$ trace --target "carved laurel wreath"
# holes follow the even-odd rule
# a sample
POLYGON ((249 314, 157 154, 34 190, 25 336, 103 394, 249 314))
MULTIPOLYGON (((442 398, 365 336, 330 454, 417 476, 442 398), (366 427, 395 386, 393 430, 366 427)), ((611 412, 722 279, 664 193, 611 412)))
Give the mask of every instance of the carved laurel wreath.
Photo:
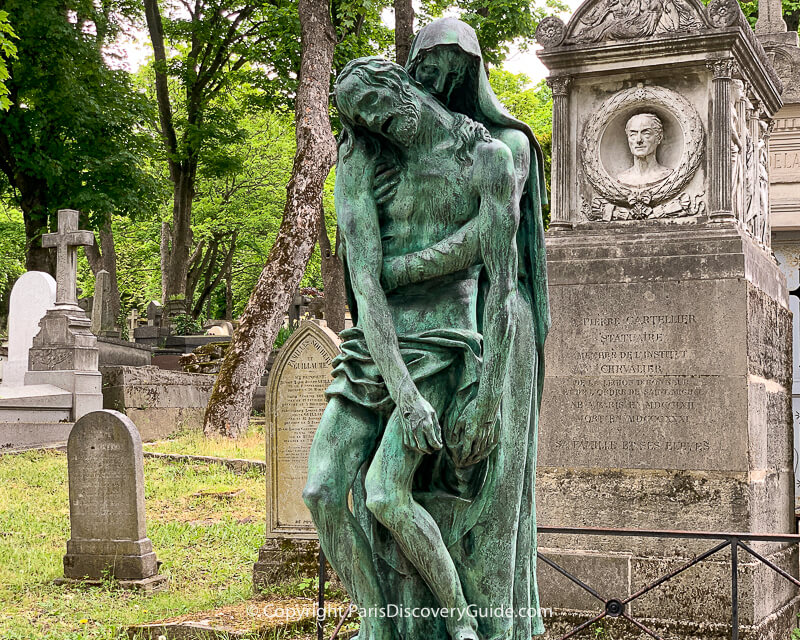
POLYGON ((612 202, 629 205, 642 204, 653 206, 675 197, 689 182, 700 164, 703 153, 704 130, 699 116, 693 106, 681 95, 663 86, 639 86, 623 90, 609 97, 587 123, 584 129, 581 147, 581 161, 585 175, 598 194, 612 202), (684 148, 679 165, 663 181, 644 187, 634 187, 623 184, 607 172, 600 159, 600 142, 606 128, 619 111, 631 107, 644 107, 661 106, 670 112, 678 121, 684 137, 684 148))

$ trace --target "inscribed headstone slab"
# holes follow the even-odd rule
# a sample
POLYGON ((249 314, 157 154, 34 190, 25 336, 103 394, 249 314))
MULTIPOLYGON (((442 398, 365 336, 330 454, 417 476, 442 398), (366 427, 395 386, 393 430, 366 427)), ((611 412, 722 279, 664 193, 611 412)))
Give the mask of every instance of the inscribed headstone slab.
POLYGON ((32 345, 34 336, 39 332, 39 324, 48 309, 54 305, 56 297, 56 281, 46 272, 30 271, 22 275, 16 282, 11 292, 8 324, 9 340, 8 362, 4 363, 2 385, 7 387, 24 385, 25 374, 28 369, 28 355, 32 345))
POLYGON ((107 302, 108 288, 108 281, 109 273, 105 270, 100 270, 96 275, 94 299, 92 307, 91 318, 91 329, 94 334, 99 334, 103 328, 103 315, 107 302))
POLYGON ((309 449, 327 403, 324 392, 331 381, 332 360, 338 353, 339 340, 333 332, 310 321, 304 321, 282 348, 271 371, 268 384, 266 413, 268 422, 267 439, 268 482, 267 499, 267 537, 316 538, 316 533, 310 514, 302 500, 302 492, 306 483, 309 449))
POLYGON ((161 318, 163 311, 163 307, 159 302, 155 301, 151 301, 147 307, 147 322, 148 326, 160 326, 161 322, 161 318))
POLYGON ((128 417, 116 411, 103 410, 89 413, 77 421, 69 437, 67 449, 69 476, 71 538, 68 542, 64 565, 66 578, 100 579, 107 573, 120 580, 141 580, 157 574, 157 563, 151 542, 146 536, 142 442, 136 427, 128 417))

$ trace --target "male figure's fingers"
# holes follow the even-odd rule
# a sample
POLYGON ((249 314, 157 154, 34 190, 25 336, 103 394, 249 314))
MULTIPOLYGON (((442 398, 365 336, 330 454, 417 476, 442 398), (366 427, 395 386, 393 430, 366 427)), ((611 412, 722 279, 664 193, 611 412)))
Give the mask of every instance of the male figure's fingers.
POLYGON ((390 191, 384 195, 380 197, 376 197, 377 204, 384 204, 388 201, 392 199, 396 193, 397 188, 396 185, 393 185, 390 191))
POLYGON ((426 425, 425 434, 430 447, 435 450, 438 450, 442 448, 441 436, 438 427, 438 423, 434 421, 429 421, 426 425))

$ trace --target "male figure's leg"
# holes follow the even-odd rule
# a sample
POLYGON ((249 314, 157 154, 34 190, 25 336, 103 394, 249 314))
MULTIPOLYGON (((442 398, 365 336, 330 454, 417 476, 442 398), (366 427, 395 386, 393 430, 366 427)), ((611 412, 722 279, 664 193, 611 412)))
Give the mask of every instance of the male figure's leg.
POLYGON ((324 413, 309 454, 309 476, 303 495, 319 534, 322 549, 356 605, 367 611, 366 620, 362 619, 362 627, 366 623, 367 633, 360 636, 364 640, 391 640, 393 636, 391 621, 384 617, 369 614, 370 608, 377 612, 385 605, 373 562, 372 555, 366 536, 348 506, 348 497, 358 472, 374 450, 380 435, 380 417, 370 411, 338 396, 331 399, 324 413))
MULTIPOLYGON (((422 462, 424 455, 406 448, 403 443, 403 426, 399 412, 395 410, 390 418, 366 478, 367 507, 390 532, 404 554, 419 572, 443 608, 458 610, 458 614, 445 620, 448 632, 454 640, 477 639, 475 618, 466 614, 467 605, 459 577, 438 526, 431 516, 413 497, 412 488, 414 475, 422 462)), ((441 376, 419 384, 420 391, 436 410, 441 421, 452 388, 441 376)))

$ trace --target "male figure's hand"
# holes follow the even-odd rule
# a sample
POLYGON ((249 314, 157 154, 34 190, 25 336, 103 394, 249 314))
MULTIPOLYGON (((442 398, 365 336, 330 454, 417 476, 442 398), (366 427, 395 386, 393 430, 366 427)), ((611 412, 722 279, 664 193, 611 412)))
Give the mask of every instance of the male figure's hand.
POLYGON ((425 454, 429 454, 442 448, 442 442, 441 429, 435 409, 418 393, 413 397, 397 406, 400 410, 403 427, 403 441, 406 448, 425 454))
POLYGON ((456 464, 462 467, 473 465, 488 457, 499 441, 500 429, 500 410, 492 417, 487 419, 485 411, 476 400, 472 400, 466 407, 456 421, 454 430, 458 444, 456 464))
POLYGON ((377 204, 385 204, 393 198, 396 192, 400 179, 400 168, 387 162, 382 162, 376 167, 373 182, 373 193, 377 204))

